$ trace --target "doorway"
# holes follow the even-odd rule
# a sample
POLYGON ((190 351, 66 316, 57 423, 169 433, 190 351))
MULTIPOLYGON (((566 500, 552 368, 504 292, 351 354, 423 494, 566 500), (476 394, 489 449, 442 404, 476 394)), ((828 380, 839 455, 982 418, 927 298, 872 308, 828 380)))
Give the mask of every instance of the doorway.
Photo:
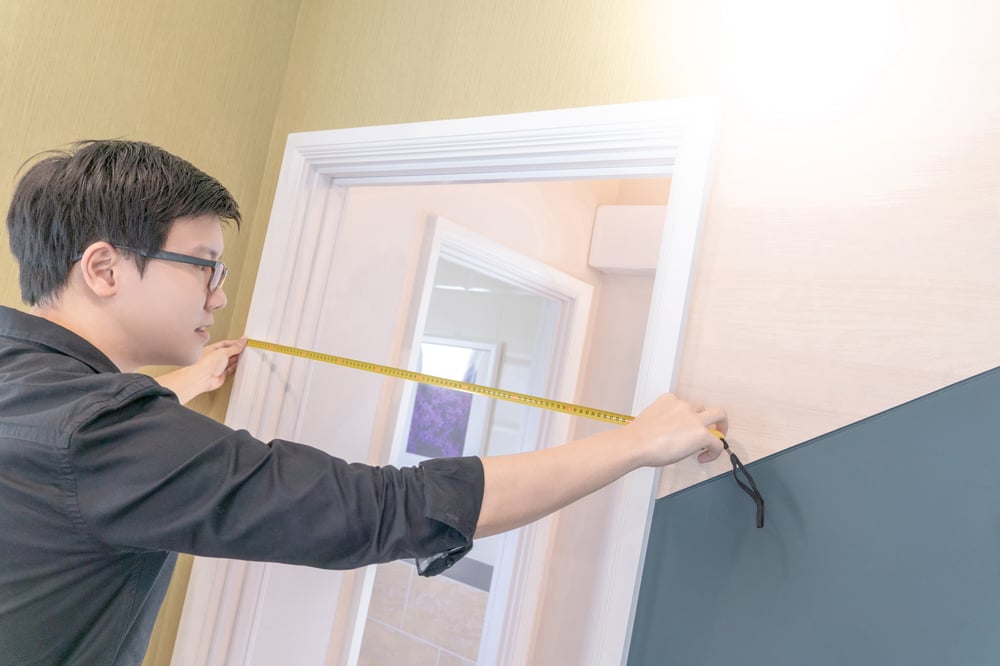
MULTIPOLYGON (((295 135, 290 137, 247 329, 252 337, 315 349, 330 326, 321 326, 329 289, 330 260, 340 242, 339 213, 346 203, 348 186, 366 184, 556 180, 563 178, 673 176, 664 243, 653 289, 634 403, 641 407, 673 384, 708 180, 717 110, 712 100, 684 100, 295 135)), ((363 590, 357 576, 347 573, 318 585, 305 582, 309 575, 272 566, 197 560, 194 567, 175 655, 186 663, 267 663, 275 658, 315 664, 317 649, 329 663, 342 664, 342 649, 358 631, 356 612, 363 590), (300 592, 318 586, 314 599, 300 592)), ((657 472, 645 469, 626 478, 615 501, 606 552, 601 555, 601 569, 590 584, 597 613, 580 633, 586 636, 586 663, 617 663, 624 660, 657 472)), ((291 359, 267 359, 251 356, 241 363, 227 421, 265 438, 306 433, 301 417, 309 398, 302 392, 314 370, 291 359)), ((522 663, 535 628, 530 611, 514 609, 510 652, 502 663, 522 663)), ((530 552, 525 565, 535 569, 519 599, 530 599, 544 581, 546 546, 530 552)), ((374 409, 384 415, 390 404, 383 400, 374 409)), ((401 358, 382 359, 396 365, 401 358)))
MULTIPOLYGON (((406 341, 409 370, 531 394, 558 394, 561 381, 573 383, 590 308, 591 286, 530 257, 515 252, 452 221, 434 217, 428 229, 429 241, 414 288, 421 293, 412 331, 406 341)), ((502 645, 507 602, 520 577, 516 567, 519 553, 531 550, 535 532, 529 528, 478 540, 472 552, 438 579, 418 579, 411 563, 391 563, 368 569, 359 615, 367 615, 363 637, 353 649, 360 665, 388 663, 405 653, 413 664, 438 664, 440 659, 453 659, 456 664, 495 663, 502 645)), ((403 384, 387 462, 399 465, 418 464, 423 458, 459 455, 504 455, 543 448, 566 438, 565 424, 527 407, 425 385, 403 384)), ((436 193, 439 206, 453 200, 454 187, 436 193)), ((383 188, 369 196, 394 196, 383 188)), ((456 186, 481 192, 488 186, 456 186)), ((345 223, 353 217, 348 210, 345 223)))

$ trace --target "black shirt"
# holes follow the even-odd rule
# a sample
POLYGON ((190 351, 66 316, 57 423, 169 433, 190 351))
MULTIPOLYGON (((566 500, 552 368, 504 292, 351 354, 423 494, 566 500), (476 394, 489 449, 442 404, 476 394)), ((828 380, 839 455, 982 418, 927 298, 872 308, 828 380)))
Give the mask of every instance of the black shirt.
POLYGON ((181 406, 175 395, 147 376, 120 372, 105 355, 77 335, 45 319, 0 306, 0 664, 140 664, 178 553, 289 563, 341 570, 404 557, 425 556, 471 544, 484 491, 482 465, 476 457, 429 461, 414 469, 349 464, 312 447, 281 440, 265 443, 181 406))

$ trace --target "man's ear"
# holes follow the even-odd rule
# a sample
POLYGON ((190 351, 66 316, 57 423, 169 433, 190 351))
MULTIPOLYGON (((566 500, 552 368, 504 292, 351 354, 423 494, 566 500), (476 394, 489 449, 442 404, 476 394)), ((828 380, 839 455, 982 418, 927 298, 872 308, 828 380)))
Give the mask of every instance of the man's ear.
POLYGON ((109 297, 114 295, 119 291, 123 257, 114 246, 104 241, 100 241, 90 245, 83 253, 79 263, 84 281, 88 288, 98 297, 109 297))

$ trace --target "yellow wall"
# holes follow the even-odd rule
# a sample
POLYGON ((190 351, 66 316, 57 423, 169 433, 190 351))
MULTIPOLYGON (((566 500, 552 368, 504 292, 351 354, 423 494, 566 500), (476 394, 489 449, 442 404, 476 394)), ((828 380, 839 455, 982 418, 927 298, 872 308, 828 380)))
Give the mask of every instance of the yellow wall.
MULTIPOLYGON (((156 2, 149 0, 5 0, 0 3, 0 171, 0 202, 5 213, 19 166, 32 155, 79 139, 123 137, 150 141, 184 157, 221 180, 237 196, 248 219, 258 218, 255 208, 298 9, 298 1, 237 0, 156 2)), ((150 649, 150 663, 168 663, 190 562, 182 558, 150 649)), ((0 304, 21 307, 16 264, 10 256, 4 232, 0 254, 0 304)), ((228 234, 226 258, 234 266, 229 291, 238 285, 249 234, 228 234)), ((219 418, 224 414, 225 393, 200 401, 196 407, 219 418)), ((229 333, 233 309, 217 317, 216 337, 229 333)))
MULTIPOLYGON (((681 3, 658 0, 500 0, 403 2, 398 0, 304 0, 300 14, 257 210, 248 265, 257 265, 287 134, 292 132, 509 113, 703 94, 718 90, 714 45, 702 28, 717 19, 717 1, 681 3)), ((234 305, 244 322, 252 294, 243 289, 234 305)))
MULTIPOLYGON (((100 0, 7 0, 0 4, 0 183, 0 201, 5 212, 19 166, 32 155, 81 139, 122 137, 150 141, 184 157, 221 180, 239 200, 247 218, 257 218, 255 207, 298 9, 298 2, 227 0, 207 3, 190 0, 171 2, 100 0)), ((0 303, 20 307, 16 264, 10 257, 5 236, 0 253, 0 303)), ((236 275, 226 289, 235 291, 242 272, 242 248, 250 235, 230 233, 226 255, 236 275)), ((232 308, 218 316, 216 336, 229 332, 232 308)), ((225 409, 206 400, 199 405, 220 418, 225 409)))

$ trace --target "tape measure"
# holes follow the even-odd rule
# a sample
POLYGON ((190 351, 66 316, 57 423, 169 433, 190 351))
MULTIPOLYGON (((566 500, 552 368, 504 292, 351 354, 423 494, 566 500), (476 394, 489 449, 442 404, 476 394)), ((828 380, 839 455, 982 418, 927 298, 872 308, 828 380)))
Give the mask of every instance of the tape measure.
POLYGON ((259 349, 350 368, 416 382, 484 396, 496 399, 562 413, 623 425, 631 422, 635 417, 628 415, 549 399, 435 376, 388 366, 267 342, 249 339, 246 345, 259 349))

